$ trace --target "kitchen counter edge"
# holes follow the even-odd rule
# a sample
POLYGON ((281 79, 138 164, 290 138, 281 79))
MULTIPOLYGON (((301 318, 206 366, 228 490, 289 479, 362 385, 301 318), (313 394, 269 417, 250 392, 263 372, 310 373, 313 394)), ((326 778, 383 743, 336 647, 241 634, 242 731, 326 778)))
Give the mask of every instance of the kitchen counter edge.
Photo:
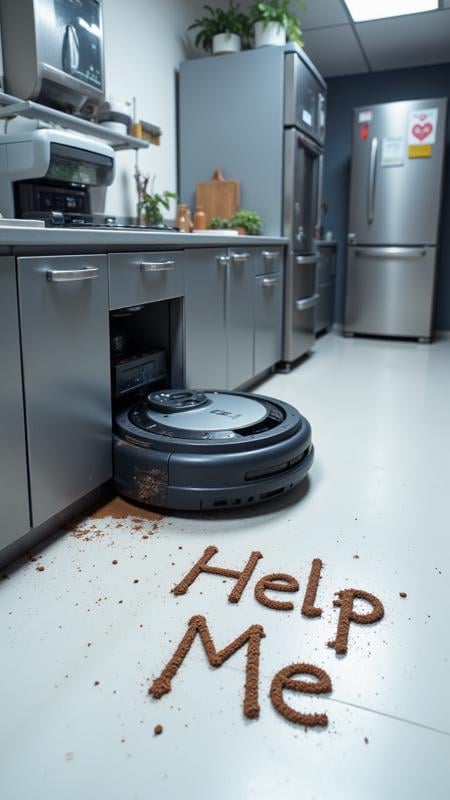
POLYGON ((191 234, 171 232, 91 229, 85 230, 42 228, 0 228, 0 247, 20 248, 25 247, 73 247, 85 249, 103 247, 106 251, 111 252, 118 247, 140 248, 144 250, 152 247, 168 249, 191 247, 231 247, 277 245, 285 245, 289 242, 286 237, 264 236, 225 236, 202 234, 191 234))

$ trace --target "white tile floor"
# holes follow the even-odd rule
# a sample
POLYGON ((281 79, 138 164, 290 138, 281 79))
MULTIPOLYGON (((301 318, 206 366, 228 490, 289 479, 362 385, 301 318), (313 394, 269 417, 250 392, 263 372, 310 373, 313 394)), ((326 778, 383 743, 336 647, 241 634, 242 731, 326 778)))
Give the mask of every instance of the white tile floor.
POLYGON ((282 800, 421 800, 426 796, 448 800, 450 744, 449 530, 450 486, 450 340, 431 345, 344 339, 329 334, 317 343, 314 355, 290 375, 270 378, 261 391, 296 404, 312 423, 317 456, 310 478, 289 503, 275 502, 245 514, 164 518, 148 539, 129 522, 122 528, 111 520, 95 523, 104 534, 86 541, 67 533, 38 551, 39 562, 22 562, 1 585, 0 726, 1 800, 137 800, 183 796, 197 800, 265 800, 273 795, 282 800), (242 714, 245 656, 243 648, 218 670, 209 667, 198 640, 174 680, 172 692, 156 702, 146 694, 149 683, 165 666, 193 614, 205 614, 218 649, 255 622, 263 625, 267 637, 262 641, 259 720, 247 721, 242 714), (299 710, 328 713, 329 727, 306 731, 280 717, 267 697, 272 677, 281 667, 300 660, 326 669, 334 685, 331 696, 307 697, 286 692, 286 700, 299 710), (385 605, 385 618, 374 626, 351 625, 348 655, 339 657, 325 644, 335 633, 338 610, 332 606, 334 591, 353 586, 375 593, 385 605), (264 554, 238 606, 226 602, 233 581, 209 575, 200 576, 186 595, 176 598, 170 591, 209 544, 219 547, 216 564, 241 569, 254 549, 264 554), (300 593, 281 597, 296 602, 293 612, 277 612, 258 605, 253 594, 254 582, 265 573, 289 572, 300 580, 300 593), (299 612, 312 558, 321 557, 325 563, 317 600, 324 610, 322 618, 306 620, 299 612), (158 722, 165 728, 161 737, 152 732, 158 722))

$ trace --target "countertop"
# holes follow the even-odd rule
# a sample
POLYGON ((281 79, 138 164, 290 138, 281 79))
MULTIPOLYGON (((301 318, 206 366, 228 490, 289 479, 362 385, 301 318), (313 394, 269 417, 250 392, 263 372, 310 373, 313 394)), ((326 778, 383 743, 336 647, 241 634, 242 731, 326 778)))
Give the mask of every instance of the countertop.
POLYGON ((63 248, 72 247, 86 249, 101 247, 106 251, 128 248, 149 248, 166 249, 190 247, 231 247, 277 245, 286 245, 288 238, 264 236, 224 236, 207 233, 203 234, 192 234, 169 232, 115 229, 109 230, 99 228, 79 229, 32 228, 2 227, 0 231, 0 247, 12 248, 35 247, 63 248))

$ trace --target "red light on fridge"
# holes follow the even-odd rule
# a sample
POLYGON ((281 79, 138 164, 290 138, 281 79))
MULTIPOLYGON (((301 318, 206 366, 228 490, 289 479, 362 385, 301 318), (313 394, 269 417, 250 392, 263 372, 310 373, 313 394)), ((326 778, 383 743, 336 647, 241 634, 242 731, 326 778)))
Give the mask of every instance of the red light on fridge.
POLYGON ((361 140, 365 141, 368 140, 369 136, 369 125, 366 121, 360 125, 360 136, 361 140))

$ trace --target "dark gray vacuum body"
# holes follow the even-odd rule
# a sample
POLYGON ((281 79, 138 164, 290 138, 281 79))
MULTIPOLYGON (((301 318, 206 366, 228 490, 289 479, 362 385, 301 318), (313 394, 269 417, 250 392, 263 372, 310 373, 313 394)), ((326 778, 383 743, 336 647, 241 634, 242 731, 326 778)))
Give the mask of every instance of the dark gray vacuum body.
POLYGON ((114 478, 117 491, 137 502, 177 510, 212 510, 256 504, 289 491, 301 482, 312 465, 314 453, 309 422, 292 405, 267 397, 236 392, 209 391, 163 390, 149 394, 146 399, 123 408, 116 417, 116 429, 114 437, 114 478))

